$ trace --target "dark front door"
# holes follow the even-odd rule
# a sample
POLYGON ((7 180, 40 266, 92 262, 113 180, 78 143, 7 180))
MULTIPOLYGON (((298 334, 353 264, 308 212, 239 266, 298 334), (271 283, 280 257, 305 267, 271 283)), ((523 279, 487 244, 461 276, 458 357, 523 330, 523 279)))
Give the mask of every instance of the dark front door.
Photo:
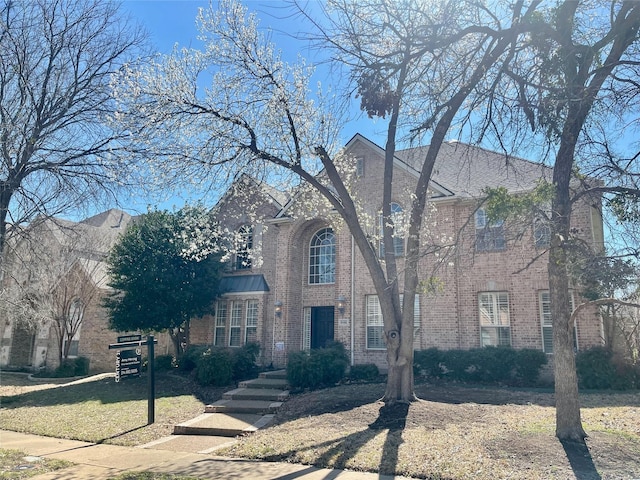
POLYGON ((328 342, 334 341, 334 309, 333 305, 328 307, 312 307, 311 312, 311 348, 321 348, 326 346, 328 342))

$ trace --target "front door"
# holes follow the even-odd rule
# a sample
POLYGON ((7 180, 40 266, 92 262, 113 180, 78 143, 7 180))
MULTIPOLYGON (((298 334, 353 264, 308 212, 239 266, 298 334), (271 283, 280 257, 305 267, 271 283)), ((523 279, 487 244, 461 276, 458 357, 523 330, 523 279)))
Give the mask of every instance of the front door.
POLYGON ((311 307, 311 348, 323 348, 330 342, 334 340, 334 309, 333 305, 328 307, 311 307))

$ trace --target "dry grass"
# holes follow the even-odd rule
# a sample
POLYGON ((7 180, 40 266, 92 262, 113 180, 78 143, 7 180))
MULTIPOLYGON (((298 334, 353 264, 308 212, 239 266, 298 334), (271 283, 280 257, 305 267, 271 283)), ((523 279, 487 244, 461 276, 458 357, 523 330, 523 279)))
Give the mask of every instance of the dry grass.
POLYGON ((444 386, 435 387, 419 386, 416 393, 424 399, 405 408, 388 409, 376 401, 383 393, 383 385, 350 385, 297 396, 287 402, 279 414, 277 425, 244 438, 236 445, 218 453, 256 459, 292 462, 429 479, 561 479, 574 478, 631 479, 640 478, 640 397, 636 394, 584 395, 583 420, 591 436, 587 439, 588 452, 575 445, 563 446, 554 436, 555 413, 552 394, 494 389, 479 389, 444 386))
MULTIPOLYGON (((441 480, 538 479, 623 480, 640 479, 640 397, 639 393, 586 394, 581 397, 583 422, 590 436, 584 449, 577 445, 562 445, 554 436, 554 396, 550 392, 468 387, 417 385, 416 392, 422 400, 404 408, 384 408, 377 400, 385 390, 382 384, 342 386, 294 396, 281 408, 274 426, 243 438, 234 446, 215 454, 276 461, 284 461, 441 480)), ((224 389, 200 389, 187 379, 174 376, 161 376, 157 384, 156 425, 146 426, 146 379, 134 379, 115 384, 112 377, 73 385, 34 384, 2 372, 0 428, 53 436, 126 445, 139 445, 169 434, 174 424, 200 415, 204 404, 219 398, 224 389)))
POLYGON ((14 450, 0 449, 0 479, 7 480, 24 480, 42 474, 62 469, 71 465, 71 463, 66 461, 46 458, 29 456, 23 452, 18 450, 14 450))
POLYGON ((140 445, 171 434, 175 424, 191 419, 203 413, 204 404, 221 397, 222 389, 201 389, 187 378, 171 375, 157 375, 156 384, 155 423, 148 425, 148 400, 147 378, 129 378, 116 384, 112 375, 85 382, 75 382, 62 385, 48 381, 32 382, 19 375, 3 372, 0 390, 0 428, 21 432, 100 443, 110 443, 122 445, 140 445))

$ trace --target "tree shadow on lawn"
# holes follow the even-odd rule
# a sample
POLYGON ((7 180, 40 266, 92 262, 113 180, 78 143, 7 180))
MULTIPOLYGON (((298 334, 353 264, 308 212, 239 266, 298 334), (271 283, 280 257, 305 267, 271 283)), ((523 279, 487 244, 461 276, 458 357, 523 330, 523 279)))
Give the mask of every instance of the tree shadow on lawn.
MULTIPOLYGON (((324 453, 317 458, 315 465, 324 468, 345 469, 350 467, 349 461, 356 457, 359 450, 379 435, 386 434, 382 448, 379 468, 375 471, 380 475, 395 475, 398 463, 400 446, 403 442, 402 435, 405 428, 410 406, 405 403, 383 404, 375 421, 369 425, 365 430, 361 430, 341 438, 318 443, 302 448, 297 448, 288 452, 264 457, 263 460, 270 461, 283 461, 290 460, 299 461, 295 456, 301 452, 309 450, 327 449, 324 453)), ((451 480, 443 476, 441 480, 451 480)))
POLYGON ((601 476, 594 465, 593 460, 588 447, 585 441, 575 441, 561 440, 560 442, 564 448, 567 458, 574 473, 576 480, 601 480, 601 476))
MULTIPOLYGON (((148 378, 145 374, 139 377, 123 379, 116 383, 113 377, 103 378, 97 380, 58 386, 41 390, 1 397, 2 408, 10 409, 28 406, 53 406, 67 404, 77 404, 89 401, 98 401, 104 404, 144 400, 148 399, 148 378)), ((220 398, 224 389, 211 389, 208 394, 202 394, 189 378, 172 375, 157 375, 155 385, 155 398, 172 397, 187 395, 193 395, 200 400, 204 397, 215 397, 220 398)))

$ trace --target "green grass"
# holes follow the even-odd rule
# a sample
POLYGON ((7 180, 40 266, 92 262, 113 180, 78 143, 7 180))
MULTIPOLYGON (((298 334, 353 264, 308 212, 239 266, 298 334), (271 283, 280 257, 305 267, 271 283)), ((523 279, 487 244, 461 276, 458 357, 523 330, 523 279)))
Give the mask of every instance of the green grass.
MULTIPOLYGON (((20 480, 27 479, 34 476, 68 467, 73 464, 67 461, 38 457, 31 457, 21 451, 17 450, 0 449, 0 479, 7 480, 20 480)), ((139 479, 143 480, 144 476, 139 479)))
MULTIPOLYGON (((200 397, 193 393, 200 391, 189 379, 177 376, 159 374, 156 381, 155 423, 148 426, 148 396, 147 379, 143 377, 128 379, 116 383, 112 377, 73 385, 67 385, 8 396, 0 397, 0 428, 15 431, 99 443, 110 443, 122 445, 139 445, 171 434, 175 424, 191 419, 204 412, 204 404, 213 399, 200 397)), ((3 387, 11 383, 11 375, 3 373, 3 387)), ((222 393, 216 391, 212 397, 218 396, 222 393)))

